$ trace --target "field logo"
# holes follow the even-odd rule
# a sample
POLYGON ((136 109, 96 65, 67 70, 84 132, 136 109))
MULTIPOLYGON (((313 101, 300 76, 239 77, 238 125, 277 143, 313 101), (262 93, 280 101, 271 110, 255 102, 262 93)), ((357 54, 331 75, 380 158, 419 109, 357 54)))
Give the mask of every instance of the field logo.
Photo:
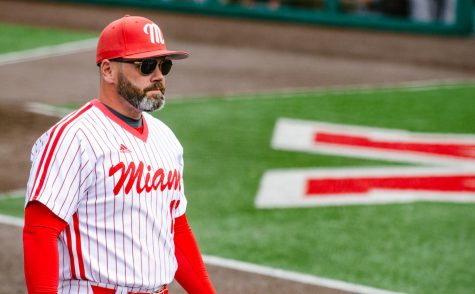
POLYGON ((274 149, 375 159, 397 162, 422 164, 425 166, 396 167, 398 166, 361 168, 296 169, 274 170, 267 171, 262 178, 255 205, 260 208, 289 207, 298 207, 326 205, 373 204, 425 201, 475 202, 475 136, 465 135, 416 133, 400 130, 362 127, 288 119, 279 119, 274 130, 272 145, 274 149))

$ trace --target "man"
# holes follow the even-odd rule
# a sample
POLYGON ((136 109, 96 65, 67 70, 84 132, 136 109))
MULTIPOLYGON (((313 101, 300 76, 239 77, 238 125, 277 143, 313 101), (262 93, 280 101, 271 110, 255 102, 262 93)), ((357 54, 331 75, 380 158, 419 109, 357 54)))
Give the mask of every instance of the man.
POLYGON ((32 166, 28 183, 25 213, 24 242, 25 276, 29 293, 168 293, 167 285, 175 278, 188 293, 215 293, 185 214, 187 202, 184 194, 183 177, 183 149, 171 130, 164 124, 147 113, 162 108, 165 102, 165 75, 171 70, 172 60, 186 58, 189 53, 168 50, 159 26, 144 17, 126 16, 109 24, 100 35, 96 55, 96 63, 100 70, 100 92, 98 97, 63 119, 39 138, 32 150, 32 166))

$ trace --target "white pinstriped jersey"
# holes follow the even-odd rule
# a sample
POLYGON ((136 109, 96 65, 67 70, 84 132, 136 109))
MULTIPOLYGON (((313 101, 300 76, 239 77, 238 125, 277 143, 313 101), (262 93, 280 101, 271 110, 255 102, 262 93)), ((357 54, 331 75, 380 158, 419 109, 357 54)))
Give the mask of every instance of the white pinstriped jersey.
POLYGON ((147 113, 143 114, 144 129, 142 134, 119 119, 97 100, 93 100, 63 119, 38 139, 32 150, 32 166, 28 183, 27 201, 38 200, 69 224, 60 235, 58 242, 60 273, 59 293, 91 293, 90 285, 124 287, 123 292, 132 291, 137 292, 154 290, 173 280, 177 265, 174 253, 173 230, 174 218, 184 214, 186 209, 183 181, 183 149, 173 133, 167 126, 147 113))

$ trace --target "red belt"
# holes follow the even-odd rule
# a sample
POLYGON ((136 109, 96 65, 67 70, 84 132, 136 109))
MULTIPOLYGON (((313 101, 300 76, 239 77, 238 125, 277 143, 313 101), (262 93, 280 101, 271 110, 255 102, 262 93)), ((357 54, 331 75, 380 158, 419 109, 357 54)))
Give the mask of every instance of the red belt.
MULTIPOLYGON (((91 286, 93 293, 94 294, 116 294, 116 289, 113 289, 96 286, 91 286)), ((168 294, 168 287, 165 285, 160 289, 154 292, 128 292, 128 294, 168 294)))

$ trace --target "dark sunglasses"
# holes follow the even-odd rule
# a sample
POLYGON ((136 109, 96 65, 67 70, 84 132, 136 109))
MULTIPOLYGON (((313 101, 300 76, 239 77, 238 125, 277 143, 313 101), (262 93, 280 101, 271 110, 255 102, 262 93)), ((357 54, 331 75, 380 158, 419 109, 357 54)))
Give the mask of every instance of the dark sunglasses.
POLYGON ((134 64, 138 66, 142 75, 148 75, 152 74, 156 67, 158 66, 160 70, 163 75, 167 75, 170 71, 173 64, 171 60, 167 59, 163 59, 159 61, 156 59, 131 60, 120 58, 116 58, 118 59, 112 59, 112 61, 120 62, 125 63, 129 63, 134 64))

